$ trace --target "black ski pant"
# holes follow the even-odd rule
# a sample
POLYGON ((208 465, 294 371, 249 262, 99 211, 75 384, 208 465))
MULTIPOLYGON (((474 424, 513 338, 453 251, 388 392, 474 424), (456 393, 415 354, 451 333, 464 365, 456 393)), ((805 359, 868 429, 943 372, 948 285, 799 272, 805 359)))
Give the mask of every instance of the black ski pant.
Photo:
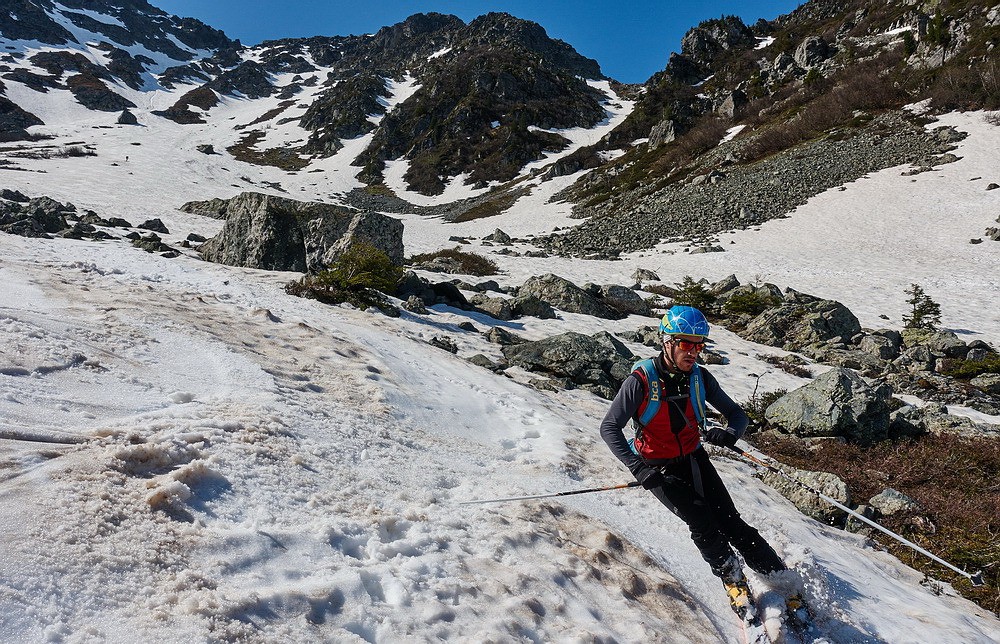
POLYGON ((749 567, 763 574, 787 568, 773 549, 754 528, 744 521, 735 507, 731 497, 704 449, 699 447, 692 454, 660 467, 666 482, 663 486, 650 489, 657 498, 688 525, 693 540, 705 561, 710 565, 714 573, 721 576, 721 567, 732 555, 732 548, 738 550, 749 567))

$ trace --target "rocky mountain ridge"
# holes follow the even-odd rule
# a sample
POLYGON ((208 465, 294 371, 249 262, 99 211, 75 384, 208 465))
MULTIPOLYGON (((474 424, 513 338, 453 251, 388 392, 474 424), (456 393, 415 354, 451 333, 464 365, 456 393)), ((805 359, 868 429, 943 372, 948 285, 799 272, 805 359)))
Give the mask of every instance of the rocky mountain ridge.
MULTIPOLYGON (((378 182, 384 161, 404 156, 414 165, 406 178, 415 189, 430 194, 443 190, 443 179, 478 169, 482 174, 472 180, 513 179, 525 163, 537 159, 543 150, 559 150, 566 145, 561 137, 538 130, 592 126, 606 116, 599 102, 605 98, 582 79, 603 79, 598 63, 576 53, 567 43, 549 38, 541 26, 500 13, 484 14, 467 25, 453 15, 418 14, 369 36, 318 37, 269 41, 250 49, 195 21, 171 17, 143 2, 86 2, 87 9, 26 0, 11 16, 0 20, 0 31, 8 50, 0 77, 42 94, 51 89, 70 89, 80 104, 92 110, 118 112, 137 106, 134 100, 114 86, 145 92, 172 90, 180 94, 171 106, 151 113, 184 124, 203 123, 207 113, 224 100, 278 97, 284 101, 260 123, 277 122, 294 100, 310 102, 298 124, 309 136, 298 152, 311 158, 327 157, 340 149, 343 141, 375 130, 369 115, 384 114, 389 93, 386 81, 411 79, 418 89, 378 129, 377 136, 358 161, 368 182, 378 182), (33 43, 42 43, 66 49, 34 53, 33 43)), ((28 127, 45 124, 24 100, 21 105, 5 97, 0 128, 7 139, 26 138, 28 127)))
POLYGON ((170 16, 143 1, 67 2, 22 0, 0 22, 6 52, 0 62, 0 136, 9 140, 31 138, 30 128, 46 125, 35 105, 64 90, 92 112, 120 113, 119 124, 162 117, 184 125, 206 125, 223 104, 259 100, 262 113, 251 122, 225 126, 241 133, 238 144, 214 142, 238 160, 301 172, 341 152, 348 143, 364 141, 353 161, 369 191, 341 194, 341 205, 439 215, 455 221, 501 213, 549 179, 572 175, 574 185, 556 195, 589 223, 539 243, 546 251, 583 257, 612 257, 670 239, 751 226, 784 214, 813 195, 878 169, 909 162, 924 167, 947 151, 947 142, 916 134, 924 123, 900 107, 926 98, 939 109, 1000 106, 995 46, 1000 39, 1000 9, 985 2, 901 3, 891 4, 808 2, 786 16, 749 25, 730 15, 693 26, 663 69, 640 86, 625 86, 605 79, 597 62, 579 55, 569 44, 549 38, 542 26, 495 12, 466 23, 454 16, 421 13, 369 35, 271 40, 249 48, 198 21, 170 16), (476 196, 424 208, 400 199, 387 184, 387 165, 402 161, 406 189, 437 196, 452 184, 467 184, 476 196), (585 146, 571 145, 565 133, 607 123, 614 102, 629 101, 626 119, 585 146), (799 170, 793 182, 773 181, 783 165, 799 170), (130 110, 151 100, 158 105, 138 119, 130 110), (293 134, 275 141, 268 131, 283 128, 293 134))

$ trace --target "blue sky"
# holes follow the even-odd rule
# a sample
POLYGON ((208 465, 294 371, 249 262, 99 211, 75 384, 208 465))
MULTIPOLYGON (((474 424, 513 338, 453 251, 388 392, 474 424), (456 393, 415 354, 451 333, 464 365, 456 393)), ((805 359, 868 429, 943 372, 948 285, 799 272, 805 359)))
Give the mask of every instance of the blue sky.
POLYGON ((456 15, 466 22, 491 11, 500 11, 540 23, 550 36, 567 42, 583 55, 597 60, 605 74, 623 82, 642 82, 666 65, 670 52, 679 51, 681 38, 687 30, 701 21, 727 14, 737 15, 750 25, 759 18, 771 19, 789 12, 801 3, 796 0, 721 0, 705 1, 647 0, 625 1, 603 0, 514 0, 490 2, 474 0, 394 0, 390 1, 336 0, 211 0, 151 0, 151 4, 172 14, 196 18, 249 45, 268 39, 322 35, 331 36, 373 33, 383 26, 394 24, 415 13, 436 12, 456 15))

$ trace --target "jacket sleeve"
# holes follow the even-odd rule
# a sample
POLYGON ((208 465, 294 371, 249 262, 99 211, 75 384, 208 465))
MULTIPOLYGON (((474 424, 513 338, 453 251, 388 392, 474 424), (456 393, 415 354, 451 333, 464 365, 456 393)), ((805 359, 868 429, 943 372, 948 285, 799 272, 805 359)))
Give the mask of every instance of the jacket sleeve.
POLYGON ((643 386, 638 377, 633 374, 626 378, 613 401, 600 426, 600 434, 613 453, 633 474, 640 468, 644 466, 642 459, 631 450, 623 431, 625 427, 637 412, 644 398, 643 386))
POLYGON ((742 437, 749 424, 749 418, 739 405, 730 398, 722 389, 715 377, 707 369, 701 368, 702 379, 705 387, 706 401, 727 419, 728 425, 735 433, 737 437, 742 437))

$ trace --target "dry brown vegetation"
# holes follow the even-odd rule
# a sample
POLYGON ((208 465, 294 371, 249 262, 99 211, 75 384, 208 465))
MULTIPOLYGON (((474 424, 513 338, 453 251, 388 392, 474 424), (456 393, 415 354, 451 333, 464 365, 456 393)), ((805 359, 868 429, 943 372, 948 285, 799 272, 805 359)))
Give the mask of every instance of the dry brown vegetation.
POLYGON ((812 450, 801 441, 760 435, 754 439, 758 447, 778 460, 802 469, 835 473, 846 482, 853 498, 863 502, 887 488, 892 488, 915 499, 931 521, 929 525, 910 514, 882 518, 880 523, 947 561, 971 573, 982 570, 985 582, 982 587, 973 587, 970 582, 889 537, 876 533, 873 538, 900 560, 931 577, 950 582, 962 595, 994 613, 1000 612, 1000 442, 995 439, 962 437, 954 435, 927 435, 915 441, 887 441, 868 448, 827 440, 812 450))
POLYGON ((495 216, 501 214, 515 203, 517 199, 530 193, 530 189, 521 189, 504 194, 474 206, 456 217, 452 220, 456 223, 470 221, 495 216))
POLYGON ((779 118, 748 142, 741 152, 744 161, 752 161, 766 157, 823 134, 833 128, 846 126, 854 124, 857 112, 876 111, 900 106, 906 101, 906 95, 895 83, 895 79, 884 71, 892 63, 883 56, 875 62, 860 68, 854 68, 837 78, 817 80, 809 91, 795 97, 784 111, 785 118, 779 118))
POLYGON ((258 130, 254 130, 243 136, 236 144, 230 146, 226 149, 235 159, 249 163, 260 165, 274 166, 287 171, 294 171, 301 170, 309 164, 309 160, 301 158, 294 149, 284 148, 275 148, 263 150, 256 150, 255 145, 264 137, 264 133, 258 130))
POLYGON ((409 260, 408 264, 416 264, 429 261, 439 257, 455 260, 459 264, 462 274, 480 276, 495 275, 499 273, 499 268, 495 262, 484 256, 469 252, 462 251, 457 248, 445 249, 431 253, 420 254, 412 256, 409 260))

